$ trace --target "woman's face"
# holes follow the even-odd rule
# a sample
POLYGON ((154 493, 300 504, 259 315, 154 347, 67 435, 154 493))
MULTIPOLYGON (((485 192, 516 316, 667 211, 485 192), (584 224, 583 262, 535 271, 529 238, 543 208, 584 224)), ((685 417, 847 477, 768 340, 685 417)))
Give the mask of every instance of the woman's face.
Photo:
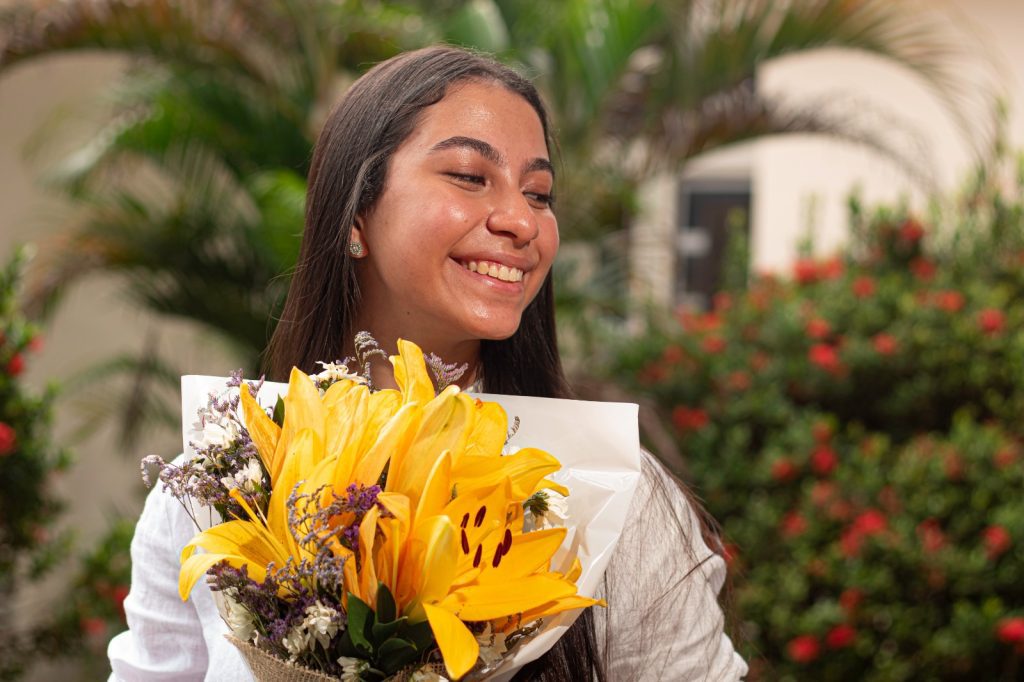
POLYGON ((391 158, 384 191, 370 213, 359 218, 353 237, 362 241, 367 254, 356 267, 362 294, 360 325, 382 339, 409 338, 440 354, 468 341, 509 338, 517 329, 524 309, 536 296, 550 269, 559 244, 557 222, 550 205, 553 177, 541 123, 534 109, 524 99, 497 84, 470 82, 453 87, 440 102, 425 109, 417 126, 391 158))

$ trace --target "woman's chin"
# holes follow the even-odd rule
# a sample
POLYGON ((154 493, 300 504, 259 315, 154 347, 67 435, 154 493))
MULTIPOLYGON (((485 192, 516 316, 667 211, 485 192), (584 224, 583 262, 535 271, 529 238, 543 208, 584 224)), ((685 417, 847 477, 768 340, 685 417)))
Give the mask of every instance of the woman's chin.
POLYGON ((513 336, 520 326, 521 316, 515 316, 514 319, 492 319, 486 320, 474 326, 472 333, 474 337, 481 340, 496 341, 505 340, 513 336))

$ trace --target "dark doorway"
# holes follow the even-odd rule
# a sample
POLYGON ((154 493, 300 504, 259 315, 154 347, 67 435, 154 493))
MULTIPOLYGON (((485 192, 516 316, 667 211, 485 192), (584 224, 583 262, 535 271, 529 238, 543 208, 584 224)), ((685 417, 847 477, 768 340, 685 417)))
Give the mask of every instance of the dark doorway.
POLYGON ((722 288, 726 255, 728 250, 731 230, 743 230, 742 237, 749 240, 749 220, 751 197, 749 182, 697 183, 685 182, 681 185, 676 267, 676 303, 704 310, 710 308, 714 294, 722 288))

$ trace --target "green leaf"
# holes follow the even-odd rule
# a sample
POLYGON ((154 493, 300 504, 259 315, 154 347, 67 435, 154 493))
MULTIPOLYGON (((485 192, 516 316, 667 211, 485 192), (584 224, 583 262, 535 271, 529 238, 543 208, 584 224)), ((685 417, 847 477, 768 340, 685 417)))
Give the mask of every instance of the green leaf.
POLYGON ((407 622, 407 618, 403 617, 386 623, 374 622, 371 628, 371 638, 374 643, 381 643, 398 633, 407 622))
POLYGON ((336 642, 338 642, 336 651, 338 655, 353 658, 360 658, 365 655, 356 648, 350 636, 349 631, 346 629, 336 642))
POLYGON ((390 623, 396 619, 396 604, 390 591, 384 583, 378 581, 376 619, 378 623, 390 623))
POLYGON ((373 613, 369 606, 353 594, 349 593, 348 598, 348 627, 347 632, 354 646, 366 653, 372 653, 373 648, 366 635, 373 620, 373 613))
POLYGON ((411 642, 398 638, 390 638, 379 647, 377 654, 377 664, 385 673, 392 674, 418 659, 421 653, 411 642))
POLYGON ((282 397, 278 396, 274 409, 272 419, 277 425, 283 427, 285 415, 285 405, 282 397))
POLYGON ((424 621, 420 623, 412 624, 402 632, 402 636, 410 640, 417 649, 422 652, 428 650, 434 646, 435 642, 434 636, 428 621, 424 621))

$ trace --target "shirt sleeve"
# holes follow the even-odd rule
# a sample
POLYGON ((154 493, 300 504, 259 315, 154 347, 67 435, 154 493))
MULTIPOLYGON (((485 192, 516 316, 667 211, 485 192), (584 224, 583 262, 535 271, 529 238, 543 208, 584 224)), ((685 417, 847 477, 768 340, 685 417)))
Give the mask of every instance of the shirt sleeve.
POLYGON ((181 549, 193 534, 191 521, 174 498, 157 484, 148 496, 131 544, 132 577, 130 591, 123 603, 129 630, 113 637, 107 649, 112 671, 109 681, 204 680, 208 665, 207 645, 203 635, 203 624, 198 614, 194 600, 182 601, 178 594, 179 556, 181 549))
POLYGON ((742 679, 748 670, 724 629, 724 613, 717 599, 726 577, 725 561, 709 549, 702 536, 698 515, 677 483, 652 456, 644 452, 641 481, 630 507, 624 531, 605 576, 604 593, 608 608, 595 607, 595 634, 602 649, 608 680, 734 681, 742 679))

